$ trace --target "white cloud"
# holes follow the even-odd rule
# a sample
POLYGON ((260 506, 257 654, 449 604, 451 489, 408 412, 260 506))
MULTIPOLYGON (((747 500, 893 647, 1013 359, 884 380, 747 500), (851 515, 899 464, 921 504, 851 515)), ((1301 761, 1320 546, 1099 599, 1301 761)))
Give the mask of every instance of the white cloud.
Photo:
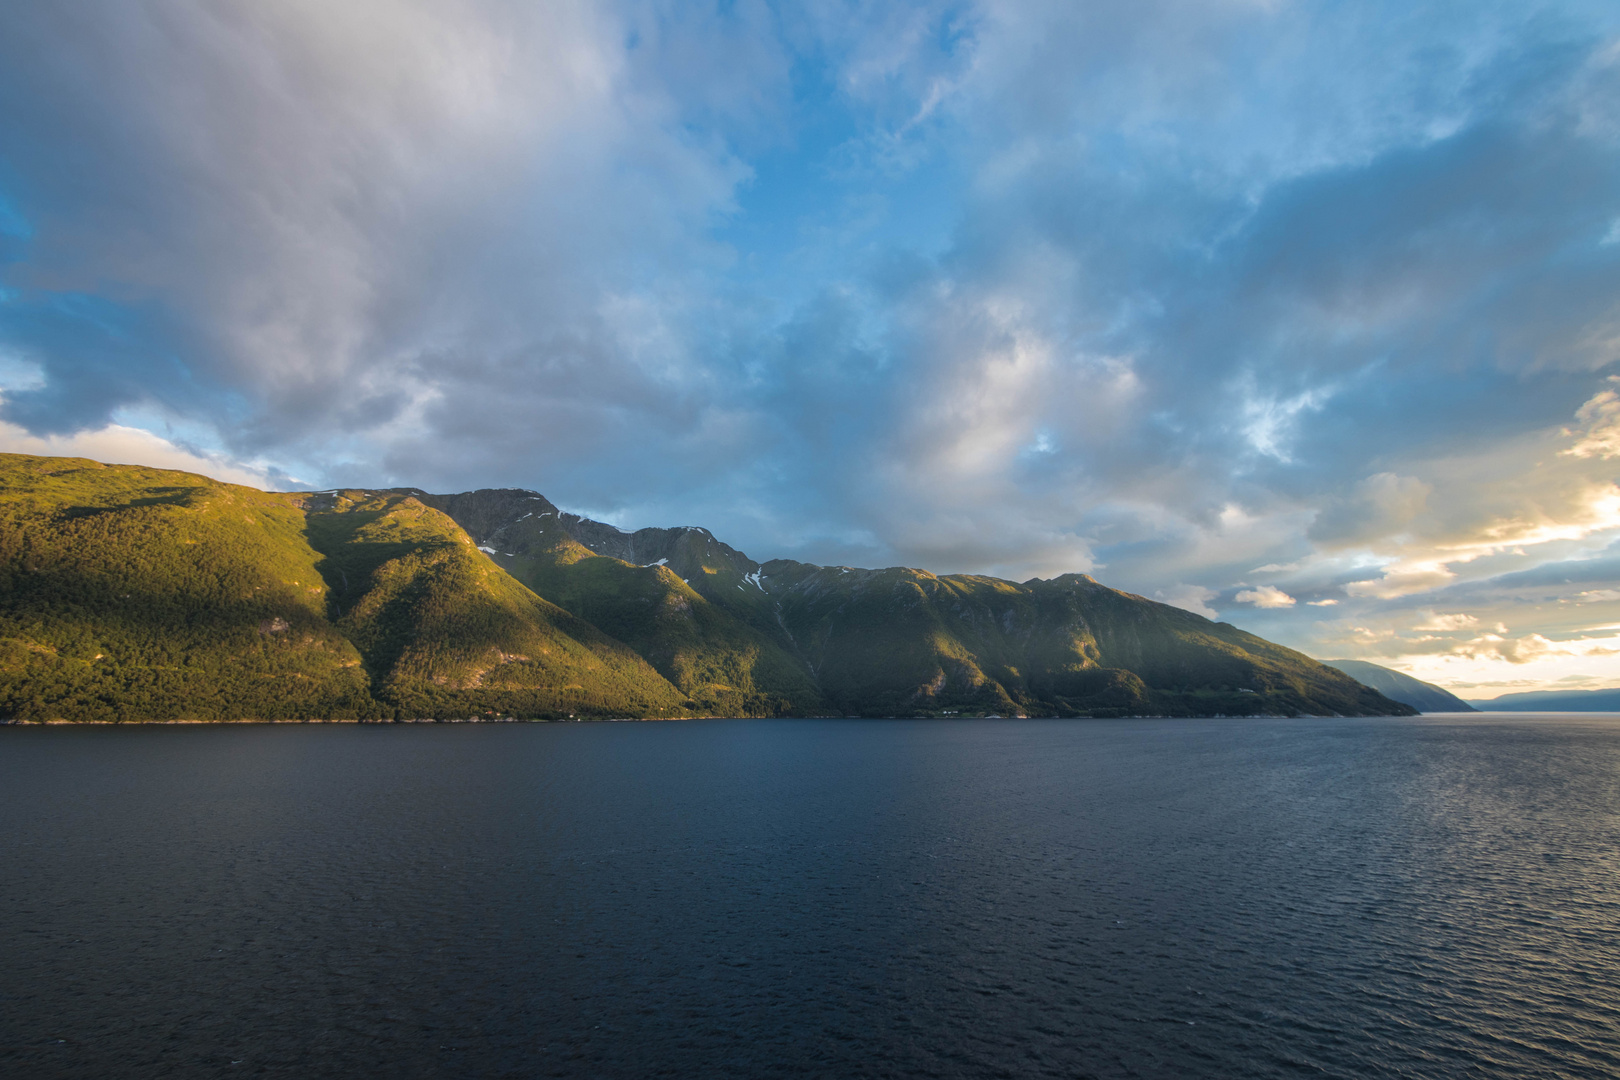
POLYGON ((1346 585, 1346 591, 1353 596, 1392 599, 1424 592, 1450 584, 1457 575, 1443 563, 1431 561, 1420 561, 1411 563, 1397 563, 1385 569, 1381 577, 1377 579, 1353 582, 1346 585))
POLYGON ((145 430, 118 425, 62 436, 37 437, 12 424, 0 422, 0 451, 41 456, 81 457, 109 464, 132 464, 197 473, 227 482, 265 489, 272 487, 271 473, 268 469, 186 449, 145 430))
POLYGON ((1257 451, 1285 463, 1292 460, 1289 448, 1302 415, 1320 411, 1332 395, 1331 389, 1312 389, 1284 399, 1256 394, 1248 395, 1242 407, 1244 416, 1243 432, 1250 445, 1257 451))
POLYGON ((1257 607, 1271 609, 1292 607, 1297 603, 1294 597, 1271 585, 1264 585, 1238 592, 1234 597, 1237 602, 1251 604, 1257 607))
POLYGON ((1513 664, 1523 664, 1550 654, 1569 651, 1539 634, 1532 634, 1516 639, 1509 639, 1497 634, 1487 634, 1455 646, 1448 650, 1456 655, 1472 659, 1494 656, 1513 664))
POLYGON ((1610 588, 1593 590, 1586 590, 1579 593, 1580 602, 1585 603, 1620 601, 1620 589, 1610 588))
POLYGON ((1196 585, 1178 584, 1165 589, 1156 591, 1155 598, 1163 602, 1213 619, 1218 618, 1218 612, 1207 603, 1217 595, 1216 590, 1196 585))
POLYGON ((1439 614, 1431 612, 1424 621, 1411 628, 1416 631, 1456 631, 1466 629, 1477 625, 1479 621, 1477 617, 1466 613, 1448 614, 1439 614))
MULTIPOLYGON (((1620 456, 1620 393, 1613 389, 1599 391, 1576 412, 1578 427, 1563 429, 1565 434, 1577 440, 1573 446, 1561 451, 1562 455, 1580 458, 1593 458, 1610 459, 1620 456)), ((1609 376, 1609 383, 1620 383, 1620 377, 1609 376)))
MULTIPOLYGON (((713 215, 726 212, 747 170, 722 140, 692 135, 684 112, 769 111, 782 65, 771 36, 683 35, 684 22, 572 0, 537 5, 361 0, 343 4, 227 1, 211 6, 101 4, 95 16, 41 8, 14 22, 0 64, 56 90, 38 140, 64 126, 82 159, 72 184, 36 184, 70 202, 36 207, 40 226, 29 251, 28 277, 61 292, 104 290, 183 329, 102 382, 130 403, 150 398, 174 409, 197 408, 202 387, 225 392, 211 416, 222 441, 328 465, 340 446, 382 480, 389 464, 420 469, 427 429, 455 441, 462 428, 481 426, 482 447, 460 449, 469 463, 522 434, 488 412, 491 390, 585 456, 620 425, 656 431, 683 408, 681 385, 692 376, 682 343, 649 371, 617 336, 611 301, 619 291, 657 295, 647 282, 698 277, 730 256, 705 234, 713 215)), ((72 385, 86 359, 49 340, 32 345, 54 384, 72 385)), ((92 393, 78 412, 52 422, 100 423, 92 393)))

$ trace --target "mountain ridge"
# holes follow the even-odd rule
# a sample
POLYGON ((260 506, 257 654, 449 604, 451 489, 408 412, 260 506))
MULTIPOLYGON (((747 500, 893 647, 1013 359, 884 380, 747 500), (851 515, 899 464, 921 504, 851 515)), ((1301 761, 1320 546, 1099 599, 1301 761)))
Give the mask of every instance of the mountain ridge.
MULTIPOLYGON (((782 559, 758 563, 698 526, 625 530, 561 511, 537 492, 520 489, 485 490, 453 496, 417 494, 463 522, 495 561, 539 592, 570 608, 568 578, 591 572, 590 559, 616 561, 623 576, 661 574, 665 591, 684 586, 764 651, 794 656, 810 671, 822 704, 853 713, 1105 715, 1220 715, 1256 712, 1367 712, 1395 704, 1377 693, 1363 700, 1361 685, 1303 655, 1182 609, 1114 590, 1081 573, 1019 583, 978 575, 937 575, 923 569, 828 567, 782 559), (1094 607, 1122 604, 1154 626, 1155 644, 1113 619, 1099 638, 1075 597, 1083 589, 1094 607), (911 635, 896 642, 893 630, 909 620, 911 635), (1180 652, 1180 663, 1162 663, 1166 649, 1180 652), (1189 662, 1190 646, 1204 650, 1200 663, 1189 662)), ((818 707, 801 684, 782 693, 798 707, 818 707)), ((665 676, 685 687, 681 675, 654 661, 665 676)), ((591 618, 587 597, 571 609, 591 618)), ((630 640, 645 631, 625 627, 630 640)))
POLYGON ((1620 688, 1593 690, 1551 690, 1520 692, 1501 695, 1497 698, 1472 701, 1471 704, 1484 711, 1575 711, 1620 712, 1620 688))
POLYGON ((413 488, 263 492, 184 473, 66 458, 0 457, 0 651, 0 717, 9 720, 560 718, 569 716, 974 715, 1364 715, 1411 711, 1332 668, 1235 627, 1109 588, 1080 573, 1018 582, 897 567, 872 570, 777 560, 759 563, 698 526, 628 531, 561 510, 537 491, 493 488, 440 496, 413 488), (123 593, 133 567, 150 571, 138 601, 123 593))
POLYGON ((1477 712, 1474 706, 1441 687, 1388 668, 1366 661, 1346 659, 1329 659, 1321 662, 1345 672, 1364 684, 1373 687, 1392 699, 1412 706, 1422 712, 1477 712))

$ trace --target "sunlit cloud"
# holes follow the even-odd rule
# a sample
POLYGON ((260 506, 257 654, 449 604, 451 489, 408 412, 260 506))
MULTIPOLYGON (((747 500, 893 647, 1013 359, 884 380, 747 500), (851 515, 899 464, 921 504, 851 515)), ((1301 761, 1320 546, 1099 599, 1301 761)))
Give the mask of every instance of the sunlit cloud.
POLYGON ((1476 626, 1479 621, 1475 616, 1463 613, 1451 614, 1442 614, 1430 613, 1427 619, 1411 628, 1417 631, 1454 631, 1463 630, 1476 626))
MULTIPOLYGON (((1562 451, 1564 455, 1581 458, 1597 457, 1605 459, 1620 457, 1620 394, 1611 389, 1598 392, 1576 412, 1577 427, 1566 429, 1565 433, 1576 439, 1574 445, 1562 451)), ((1620 377, 1610 376, 1608 382, 1620 382, 1620 377)))
POLYGON ((1353 596, 1392 599, 1427 592, 1450 584, 1458 575, 1445 563, 1429 560, 1401 560, 1384 569, 1381 577, 1373 580, 1352 582, 1346 585, 1346 591, 1353 596))
POLYGON ((1292 596, 1273 586, 1265 585, 1256 588, 1243 590, 1236 593, 1233 599, 1240 603, 1250 604, 1262 608, 1285 608, 1294 606, 1297 600, 1292 596))
POLYGON ((264 489, 273 489, 297 479, 278 474, 272 467, 243 463, 179 446, 146 430, 113 424, 98 429, 75 432, 69 435, 32 436, 17 425, 0 422, 0 452, 47 456, 78 457, 109 464, 133 464, 200 474, 224 481, 264 489))
POLYGON ((1611 589, 1583 590, 1578 595, 1579 602, 1592 603, 1620 601, 1620 589, 1611 589))

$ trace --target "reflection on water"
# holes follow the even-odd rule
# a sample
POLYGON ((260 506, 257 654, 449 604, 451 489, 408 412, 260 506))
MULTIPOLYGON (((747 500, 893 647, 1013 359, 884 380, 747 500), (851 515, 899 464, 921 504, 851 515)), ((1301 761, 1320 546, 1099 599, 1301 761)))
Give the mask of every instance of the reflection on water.
POLYGON ((0 1073, 19 1076, 1295 1076, 1609 1076, 1620 1074, 1620 916, 1615 838, 1620 795, 1620 721, 1521 714, 1372 720, 1086 721, 765 721, 431 727, 275 727, 0 730, 0 1073))

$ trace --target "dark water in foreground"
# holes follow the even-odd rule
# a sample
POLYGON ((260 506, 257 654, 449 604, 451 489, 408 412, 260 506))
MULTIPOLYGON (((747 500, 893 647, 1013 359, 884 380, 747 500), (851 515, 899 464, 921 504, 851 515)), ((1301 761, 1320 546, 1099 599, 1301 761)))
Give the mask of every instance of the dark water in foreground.
POLYGON ((1612 1076, 1620 1073, 1620 719, 1521 715, 1403 720, 1215 721, 767 721, 455 727, 276 727, 0 730, 0 1074, 10 1077, 414 1076, 1612 1076))

